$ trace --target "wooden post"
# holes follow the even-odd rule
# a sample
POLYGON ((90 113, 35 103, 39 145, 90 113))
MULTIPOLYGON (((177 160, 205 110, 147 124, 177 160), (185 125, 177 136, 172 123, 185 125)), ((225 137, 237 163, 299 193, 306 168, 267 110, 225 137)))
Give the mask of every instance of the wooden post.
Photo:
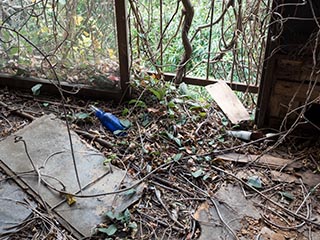
POLYGON ((115 0, 115 7, 117 31, 118 49, 119 54, 120 74, 120 82, 121 90, 124 95, 124 97, 129 97, 130 95, 130 76, 129 63, 128 32, 127 11, 127 7, 126 0, 115 0))

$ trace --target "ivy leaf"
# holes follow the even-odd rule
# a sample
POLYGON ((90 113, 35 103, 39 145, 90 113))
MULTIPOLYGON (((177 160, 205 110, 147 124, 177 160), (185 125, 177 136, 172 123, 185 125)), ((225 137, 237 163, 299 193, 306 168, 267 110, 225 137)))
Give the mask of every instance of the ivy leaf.
POLYGON ((156 90, 152 88, 148 89, 156 96, 159 101, 163 99, 162 98, 161 92, 156 90))
POLYGON ((250 176, 247 182, 248 184, 249 185, 255 188, 260 189, 262 188, 262 184, 261 180, 259 176, 250 176))
POLYGON ((170 101, 167 105, 168 108, 174 108, 175 107, 175 103, 172 101, 170 101))
POLYGON ((109 236, 112 236, 113 235, 117 232, 117 228, 115 224, 110 225, 108 228, 98 228, 98 232, 99 231, 103 233, 105 233, 109 236))
POLYGON ((129 228, 133 229, 137 229, 137 223, 135 222, 130 222, 128 225, 129 228))
POLYGON ((124 212, 124 219, 126 223, 130 223, 129 222, 131 218, 131 215, 129 210, 127 208, 124 212))
POLYGON ((203 118, 207 116, 207 113, 205 112, 201 112, 200 111, 199 116, 203 118))
POLYGON ((293 201, 295 198, 292 193, 288 192, 280 192, 282 191, 278 192, 282 195, 281 196, 291 201, 293 201))
POLYGON ((145 127, 150 123, 149 119, 145 119, 142 123, 142 126, 145 127))
POLYGON ((204 181, 208 179, 210 176, 211 175, 207 174, 202 177, 202 178, 204 181))
POLYGON ((114 133, 113 134, 117 136, 126 136, 126 132, 123 130, 116 130, 112 132, 114 133))
POLYGON ((173 160, 176 161, 180 160, 182 156, 182 153, 177 153, 179 154, 174 155, 173 160))
POLYGON ((166 94, 167 90, 167 88, 161 88, 157 89, 152 88, 148 89, 156 96, 159 101, 162 101, 164 98, 166 94))
POLYGON ((40 90, 42 86, 42 84, 37 84, 35 85, 31 88, 33 95, 38 96, 40 94, 40 90))
POLYGON ((82 120, 86 119, 90 117, 89 114, 81 112, 77 113, 74 115, 76 119, 81 120, 82 120))
POLYGON ((178 138, 174 137, 173 139, 178 146, 181 147, 182 145, 181 140, 178 138))
POLYGON ((130 212, 127 208, 123 213, 119 213, 115 215, 115 219, 119 221, 121 221, 121 223, 129 223, 131 216, 130 212))
POLYGON ((146 103, 140 100, 133 99, 129 101, 128 104, 132 105, 133 104, 137 106, 138 107, 145 108, 148 106, 145 104, 146 103))
POLYGON ((204 173, 205 172, 201 169, 200 169, 196 171, 191 173, 191 175, 195 178, 197 178, 203 175, 204 173))
POLYGON ((120 121, 121 125, 127 129, 128 128, 132 126, 132 124, 129 120, 125 119, 120 119, 120 121))
POLYGON ((113 212, 112 211, 109 211, 105 214, 106 216, 107 217, 111 220, 114 220, 115 218, 115 216, 113 212))
POLYGON ((168 112, 170 117, 173 118, 175 114, 175 112, 170 108, 169 107, 168 112))
POLYGON ((221 121, 221 122, 223 125, 224 126, 228 126, 229 122, 227 119, 228 118, 223 117, 221 121))
POLYGON ((129 111, 129 109, 128 108, 124 108, 124 110, 122 112, 122 116, 124 116, 128 115, 129 111))
POLYGON ((189 92, 188 87, 183 81, 179 86, 179 93, 182 95, 189 95, 189 92))
POLYGON ((168 132, 163 132, 163 134, 167 136, 170 140, 173 140, 180 148, 182 145, 181 140, 179 138, 175 137, 174 136, 174 135, 168 132))

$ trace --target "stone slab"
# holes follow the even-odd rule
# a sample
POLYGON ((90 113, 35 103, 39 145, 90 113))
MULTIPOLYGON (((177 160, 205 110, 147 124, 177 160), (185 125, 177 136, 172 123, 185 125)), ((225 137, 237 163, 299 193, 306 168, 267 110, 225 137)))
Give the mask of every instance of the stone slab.
POLYGON ((235 238, 231 233, 221 221, 219 214, 223 217, 223 219, 236 234, 242 227, 246 216, 256 219, 259 219, 260 217, 258 210, 253 206, 253 203, 248 200, 244 197, 240 187, 235 186, 228 184, 227 186, 223 186, 219 189, 215 195, 215 200, 217 208, 210 206, 208 202, 204 202, 197 210, 194 216, 196 220, 198 220, 201 227, 201 234, 198 240, 212 239, 212 236, 219 236, 221 239, 232 240, 235 238), (217 209, 220 211, 218 215, 217 209))
MULTIPOLYGON (((47 115, 36 120, 26 127, 20 130, 14 135, 0 142, 0 159, 13 171, 17 174, 33 170, 32 166, 28 158, 22 141, 15 143, 15 136, 21 136, 25 140, 29 154, 36 168, 40 169, 41 176, 51 185, 58 189, 63 188, 59 181, 65 186, 67 191, 74 193, 79 191, 72 159, 66 125, 53 115, 47 115)), ((105 158, 100 152, 83 142, 78 135, 72 132, 72 138, 76 161, 82 187, 91 183, 94 183, 83 192, 92 194, 104 192, 111 192, 116 190, 124 176, 125 172, 113 166, 111 172, 109 168, 104 166, 103 162, 105 158), (103 179, 95 181, 104 175, 103 179)), ((109 195, 101 198, 88 198, 84 199, 77 198, 76 204, 72 206, 62 203, 56 210, 60 216, 76 229, 84 236, 90 236, 92 228, 103 221, 101 214, 112 206, 113 195, 109 195)), ((21 177, 32 190, 39 194, 48 204, 50 207, 54 207, 64 199, 60 194, 51 190, 43 184, 39 184, 38 178, 36 174, 22 174, 21 177)))

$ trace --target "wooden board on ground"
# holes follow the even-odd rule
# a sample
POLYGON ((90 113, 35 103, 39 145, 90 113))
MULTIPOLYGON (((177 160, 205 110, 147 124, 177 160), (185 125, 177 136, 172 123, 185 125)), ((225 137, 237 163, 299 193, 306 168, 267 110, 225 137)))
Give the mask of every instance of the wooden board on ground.
POLYGON ((261 156, 259 155, 255 155, 249 154, 245 155, 245 154, 230 153, 228 154, 219 155, 214 159, 216 160, 220 160, 236 162, 241 163, 252 163, 255 165, 261 166, 268 167, 272 169, 277 169, 288 166, 294 167, 293 166, 297 167, 298 163, 292 160, 279 157, 272 156, 267 154, 261 156))
POLYGON ((236 124, 243 120, 247 120, 251 119, 249 114, 243 105, 232 90, 227 84, 227 83, 223 81, 222 81, 217 82, 217 83, 206 86, 207 90, 214 100, 224 113, 231 122, 232 124, 236 124))

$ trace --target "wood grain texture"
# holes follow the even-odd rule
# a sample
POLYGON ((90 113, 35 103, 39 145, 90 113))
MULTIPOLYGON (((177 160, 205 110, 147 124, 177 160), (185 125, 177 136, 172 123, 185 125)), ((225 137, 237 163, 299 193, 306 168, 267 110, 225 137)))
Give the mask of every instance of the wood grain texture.
POLYGON ((226 82, 222 81, 218 81, 217 83, 210 85, 206 86, 206 88, 209 93, 227 117, 231 122, 231 123, 236 124, 242 121, 250 119, 250 115, 232 90, 227 84, 226 82))

